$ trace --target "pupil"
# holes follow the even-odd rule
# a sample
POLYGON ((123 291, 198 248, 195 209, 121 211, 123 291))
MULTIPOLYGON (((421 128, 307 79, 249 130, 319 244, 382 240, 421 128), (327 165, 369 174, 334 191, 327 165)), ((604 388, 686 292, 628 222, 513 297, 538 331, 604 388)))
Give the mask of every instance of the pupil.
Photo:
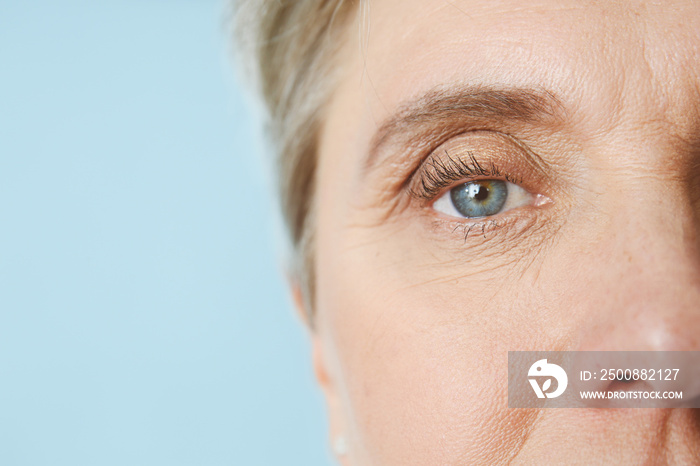
POLYGON ((489 189, 482 185, 480 185, 477 192, 475 193, 474 198, 478 201, 483 201, 487 199, 489 195, 489 189))

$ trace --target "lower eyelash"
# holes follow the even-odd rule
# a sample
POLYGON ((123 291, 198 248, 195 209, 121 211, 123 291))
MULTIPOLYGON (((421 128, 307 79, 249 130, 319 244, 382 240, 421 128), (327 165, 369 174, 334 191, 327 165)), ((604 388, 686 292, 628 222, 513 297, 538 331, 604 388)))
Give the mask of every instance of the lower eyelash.
POLYGON ((452 232, 454 233, 461 229, 462 229, 465 244, 470 235, 475 235, 483 236, 484 239, 487 239, 487 234, 499 229, 504 226, 503 222, 499 225, 498 221, 493 219, 488 220, 475 223, 460 223, 453 228, 452 232))
MULTIPOLYGON (((477 240, 477 243, 486 242, 499 238, 504 241, 509 239, 514 241, 523 234, 531 230, 538 225, 544 225, 544 218, 538 213, 534 215, 511 215, 509 211, 500 216, 492 218, 464 219, 456 219, 436 218, 432 216, 432 223, 436 233, 440 231, 444 234, 461 235, 464 245, 468 241, 477 240)), ((534 209, 530 213, 535 214, 534 209)))

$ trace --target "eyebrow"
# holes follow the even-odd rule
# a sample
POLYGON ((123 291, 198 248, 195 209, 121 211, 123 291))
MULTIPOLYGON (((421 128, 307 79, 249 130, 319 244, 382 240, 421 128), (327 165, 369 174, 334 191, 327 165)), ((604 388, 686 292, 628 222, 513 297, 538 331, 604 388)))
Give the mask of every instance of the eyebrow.
POLYGON ((496 87, 474 86, 431 90, 416 99, 400 105, 398 111, 382 123, 372 138, 364 171, 371 169, 376 163, 383 148, 398 138, 409 144, 431 129, 441 132, 448 132, 450 127, 458 126, 463 133, 471 129, 485 129, 521 123, 536 123, 553 126, 564 121, 564 107, 553 92, 542 89, 511 87, 496 87))

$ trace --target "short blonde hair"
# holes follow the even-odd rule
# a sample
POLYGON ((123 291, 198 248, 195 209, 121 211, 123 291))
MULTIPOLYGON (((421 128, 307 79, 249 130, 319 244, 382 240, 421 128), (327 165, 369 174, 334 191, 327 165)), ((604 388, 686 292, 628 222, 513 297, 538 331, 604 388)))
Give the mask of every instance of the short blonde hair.
POLYGON ((353 0, 234 0, 234 32, 244 59, 245 70, 256 83, 266 108, 266 131, 272 142, 275 153, 279 201, 293 251, 290 275, 300 285, 307 313, 312 314, 315 279, 313 254, 315 187, 319 135, 323 124, 323 112, 339 72, 339 65, 334 59, 338 54, 350 15, 353 0))

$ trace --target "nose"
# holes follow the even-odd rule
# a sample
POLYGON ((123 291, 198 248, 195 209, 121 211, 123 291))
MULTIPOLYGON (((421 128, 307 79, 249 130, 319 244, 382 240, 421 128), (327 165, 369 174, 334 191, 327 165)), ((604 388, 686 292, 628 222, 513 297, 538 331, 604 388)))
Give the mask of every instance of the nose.
MULTIPOLYGON (((640 185, 627 188, 604 215, 604 229, 589 251, 591 266, 585 268, 576 287, 580 318, 574 348, 580 351, 614 352, 625 351, 643 351, 657 369, 684 369, 683 379, 675 381, 674 388, 683 390, 685 399, 700 397, 700 376, 695 368, 700 368, 700 255, 697 214, 693 209, 692 198, 682 184, 662 179, 646 179, 640 185)), ((615 377, 597 381, 598 390, 627 390, 644 385, 649 389, 667 388, 671 386, 658 380, 631 381, 615 377)), ((609 369, 625 369, 619 355, 597 353, 597 367, 609 369)), ((634 359, 638 368, 643 353, 639 353, 634 359)))

